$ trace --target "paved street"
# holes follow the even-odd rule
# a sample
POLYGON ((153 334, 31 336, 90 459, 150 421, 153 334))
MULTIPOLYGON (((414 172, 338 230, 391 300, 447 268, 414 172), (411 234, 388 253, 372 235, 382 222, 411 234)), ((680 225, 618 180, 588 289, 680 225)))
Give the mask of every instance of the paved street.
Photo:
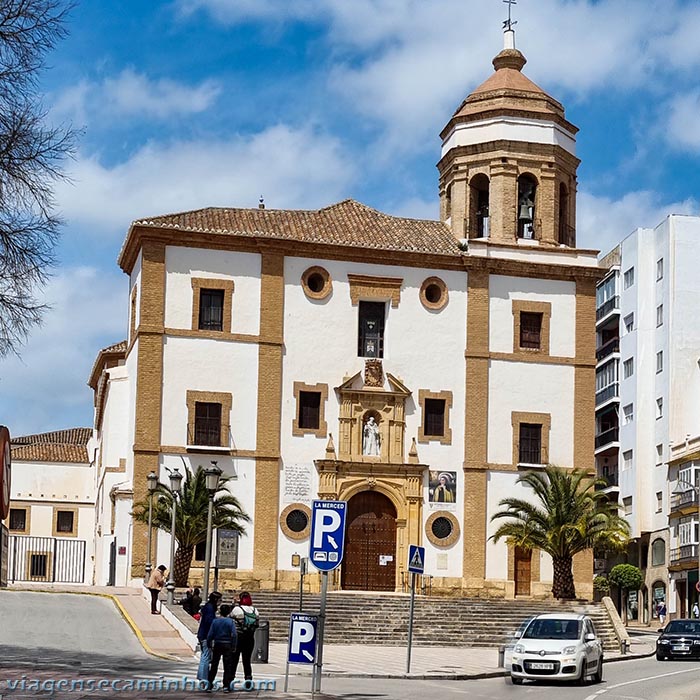
MULTIPOLYGON (((111 600, 94 596, 12 591, 0 592, 0 697, 20 699, 52 695, 56 698, 106 698, 118 695, 111 684, 103 689, 77 685, 73 690, 69 684, 75 681, 115 682, 125 691, 117 693, 122 698, 201 697, 191 683, 185 691, 166 686, 169 681, 195 677, 197 663, 195 658, 165 659, 147 654, 111 600), (132 685, 136 680, 150 682, 147 687, 132 685), (67 685, 55 687, 63 679, 67 685)), ((349 677, 353 673, 393 674, 402 670, 406 650, 387 647, 355 647, 327 646, 323 694, 316 697, 338 697, 347 700, 413 700, 463 698, 470 700, 499 700, 521 698, 550 700, 697 700, 700 683, 700 662, 658 662, 652 657, 606 663, 604 670, 605 682, 599 685, 563 686, 550 683, 513 686, 506 677, 458 680, 444 678, 452 674, 462 674, 478 666, 491 673, 499 673, 491 659, 493 650, 415 648, 414 660, 430 677, 403 678, 349 677)), ((284 645, 271 645, 270 663, 254 665, 255 680, 269 679, 276 682, 276 691, 262 690, 252 694, 259 698, 308 697, 311 681, 304 667, 292 667, 288 694, 284 696, 284 645)), ((654 639, 653 634, 645 640, 647 654, 654 639)))

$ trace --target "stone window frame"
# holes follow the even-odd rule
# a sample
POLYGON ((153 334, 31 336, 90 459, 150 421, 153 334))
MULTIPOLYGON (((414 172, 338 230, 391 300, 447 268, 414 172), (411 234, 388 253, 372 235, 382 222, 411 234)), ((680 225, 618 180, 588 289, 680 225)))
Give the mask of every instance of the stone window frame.
POLYGON ((229 449, 230 445, 229 433, 231 429, 232 393, 228 392, 220 392, 187 390, 186 396, 187 414, 188 412, 186 445, 195 449, 199 449, 215 447, 218 446, 205 446, 195 445, 189 442, 191 435, 194 440, 196 408, 196 403, 217 403, 221 405, 221 414, 220 445, 217 447, 229 449))
POLYGON ((327 423, 325 417, 325 409, 329 391, 328 384, 320 383, 313 385, 306 384, 295 380, 293 387, 294 402, 295 410, 292 427, 292 436, 299 437, 306 435, 313 435, 319 438, 325 438, 327 435, 327 423), (319 416, 319 425, 318 429, 306 428, 299 427, 299 405, 301 392, 320 393, 319 416))
POLYGON ((461 533, 459 521, 454 514, 448 511, 436 511, 429 516, 425 523, 425 533, 427 538, 434 546, 442 548, 450 547, 459 541, 461 533), (442 517, 450 521, 452 528, 451 534, 447 538, 440 539, 435 536, 432 531, 433 522, 442 517))
POLYGON ((31 529, 31 506, 17 505, 10 503, 9 510, 23 510, 25 513, 25 528, 21 530, 19 529, 10 529, 10 515, 8 511, 7 523, 9 534, 22 534, 26 535, 30 533, 31 529))
POLYGON ((32 581, 41 581, 50 582, 52 577, 51 573, 53 569, 53 552, 44 550, 27 550, 25 554, 25 579, 32 581), (34 577, 31 576, 31 570, 32 556, 34 555, 46 557, 46 574, 44 578, 34 577))
POLYGON ((420 389, 418 393, 421 416, 417 439, 418 443, 426 444, 432 441, 438 442, 443 445, 452 445, 452 433, 450 425, 450 412, 453 402, 453 396, 451 391, 432 392, 427 390, 420 389), (426 399, 436 399, 445 401, 445 409, 444 432, 443 436, 425 435, 424 430, 425 406, 426 399))
POLYGON ((230 334, 232 322, 232 303, 234 288, 234 281, 230 279, 191 277, 191 284, 193 292, 192 301, 192 319, 191 326, 193 331, 204 334, 230 334), (223 291, 222 330, 199 329, 199 317, 201 290, 203 289, 223 291))
POLYGON ((517 355, 526 355, 537 354, 545 356, 550 356, 550 350, 551 302, 542 302, 523 300, 512 300, 512 310, 514 323, 513 348, 513 353, 517 355), (520 345, 521 313, 540 313, 542 316, 542 321, 540 333, 540 348, 522 348, 520 345))
POLYGON ((78 507, 64 506, 53 506, 52 519, 52 537, 77 537, 78 533, 78 519, 79 509, 78 507), (73 512, 73 526, 71 532, 58 531, 58 512, 73 512))
POLYGON ((421 302, 425 308, 431 311, 438 311, 443 309, 448 304, 449 296, 447 285, 440 277, 433 276, 424 280, 421 286, 419 295, 421 302), (427 289, 432 286, 437 286, 440 290, 440 297, 438 301, 434 302, 430 301, 427 297, 427 289))
POLYGON ((377 276, 348 273, 347 275, 352 306, 357 306, 360 300, 373 301, 385 301, 390 300, 392 308, 397 308, 400 302, 401 290, 403 283, 403 278, 377 276))
POLYGON ((300 503, 292 503, 284 508, 280 514, 279 519, 280 528, 286 537, 295 541, 307 540, 310 536, 312 514, 311 510, 307 505, 300 503), (286 520, 289 514, 296 510, 302 511, 306 514, 308 519, 307 526, 304 530, 297 532, 292 531, 288 526, 286 520))
MULTIPOLYGON (((525 412, 520 412, 512 411, 511 416, 512 434, 513 438, 512 443, 512 455, 513 465, 517 466, 521 464, 519 457, 520 429, 520 424, 538 424, 542 426, 541 435, 541 446, 540 450, 541 462, 538 464, 545 465, 549 464, 549 455, 551 424, 551 414, 547 413, 525 412)), ((529 467, 533 466, 528 463, 529 467)))
POLYGON ((304 293, 309 299, 316 300, 323 300, 331 294, 332 290, 332 279, 330 273, 324 268, 320 266, 312 266, 305 270, 301 277, 301 283, 304 293), (311 276, 318 274, 323 278, 323 288, 319 291, 313 291, 309 285, 308 281, 311 276))

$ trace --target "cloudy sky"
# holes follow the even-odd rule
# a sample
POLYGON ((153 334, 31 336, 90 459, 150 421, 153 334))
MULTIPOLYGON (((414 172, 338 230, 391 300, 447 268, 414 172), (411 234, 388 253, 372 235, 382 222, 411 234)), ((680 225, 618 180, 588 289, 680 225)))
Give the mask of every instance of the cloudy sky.
MULTIPOLYGON (((53 52, 42 82, 51 119, 83 129, 76 159, 68 165, 72 182, 57 188, 57 202, 66 221, 56 270, 45 294, 53 309, 17 358, 0 359, 0 420, 16 435, 92 424, 92 396, 86 382, 98 350, 127 336, 127 279, 115 262, 130 221, 142 217, 207 206, 255 207, 261 194, 271 208, 317 208, 350 196, 391 214, 437 218, 438 134, 465 96, 492 73, 491 59, 502 47, 502 21, 508 13, 502 0, 109 0, 82 0, 69 18, 70 36, 53 52)), ((700 214, 700 40, 700 3, 695 0, 517 0, 516 43, 528 59, 525 74, 565 104, 568 119, 579 126, 578 244, 606 251, 636 227, 657 225, 667 213, 700 214)))

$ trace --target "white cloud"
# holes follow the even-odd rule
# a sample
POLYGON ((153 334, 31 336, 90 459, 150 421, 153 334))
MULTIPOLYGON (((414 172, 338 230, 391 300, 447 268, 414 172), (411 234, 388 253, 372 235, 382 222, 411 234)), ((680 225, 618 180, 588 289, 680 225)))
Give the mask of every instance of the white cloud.
POLYGON ((261 194, 269 208, 308 208, 327 205, 345 197, 354 171, 338 141, 310 129, 294 130, 282 124, 248 137, 239 136, 226 141, 192 141, 167 144, 151 143, 144 146, 128 160, 112 167, 103 166, 96 155, 80 157, 69 172, 74 184, 60 183, 57 188, 57 199, 63 214, 71 224, 87 224, 95 231, 119 231, 123 235, 131 221, 140 217, 211 206, 256 206, 261 194))
POLYGON ((64 268, 50 282, 45 291, 45 300, 53 307, 45 315, 44 324, 33 332, 27 345, 21 349, 21 358, 12 356, 0 361, 0 415, 14 436, 62 428, 92 425, 92 392, 86 385, 92 366, 99 350, 126 337, 128 301, 128 278, 113 265, 107 271, 91 267, 64 268))
POLYGON ((52 112, 60 116, 66 115, 79 123, 86 123, 91 119, 99 121, 113 117, 145 117, 162 120, 178 115, 188 115, 200 113, 208 109, 221 94, 221 87, 216 81, 207 80, 197 86, 191 86, 166 78, 156 80, 130 69, 125 69, 115 77, 107 77, 101 82, 82 81, 56 96, 52 112))
POLYGON ((597 196, 584 191, 579 193, 577 200, 577 243, 579 247, 599 250, 604 254, 608 252, 637 228, 654 228, 669 214, 681 214, 700 215, 700 201, 693 199, 676 202, 663 202, 659 194, 647 190, 626 193, 621 199, 615 200, 607 197, 597 196))
POLYGON ((680 150, 689 150, 695 152, 700 152, 700 88, 674 97, 662 110, 663 116, 660 128, 666 141, 674 148, 680 150))

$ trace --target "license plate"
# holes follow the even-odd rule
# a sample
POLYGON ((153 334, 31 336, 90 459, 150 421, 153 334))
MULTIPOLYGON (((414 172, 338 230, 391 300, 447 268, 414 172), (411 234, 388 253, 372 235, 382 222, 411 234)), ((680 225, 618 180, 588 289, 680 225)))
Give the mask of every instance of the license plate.
POLYGON ((552 670, 554 667, 553 663, 539 662, 532 662, 529 664, 531 669, 536 670, 552 670))
POLYGON ((689 646, 683 645, 679 645, 681 646, 673 646, 672 649, 674 651, 681 651, 679 652, 689 651, 689 646))

